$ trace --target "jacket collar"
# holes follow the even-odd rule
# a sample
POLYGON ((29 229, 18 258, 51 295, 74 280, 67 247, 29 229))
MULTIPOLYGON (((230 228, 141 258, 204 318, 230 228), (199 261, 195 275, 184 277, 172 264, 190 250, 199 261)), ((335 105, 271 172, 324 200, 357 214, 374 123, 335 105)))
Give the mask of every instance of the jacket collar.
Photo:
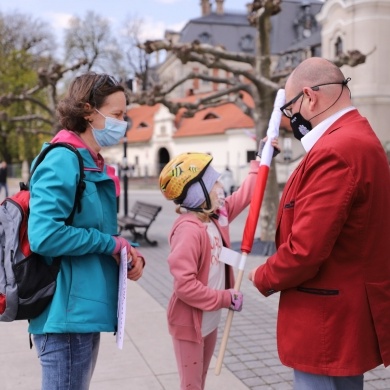
POLYGON ((339 111, 322 121, 303 137, 301 141, 304 148, 306 152, 309 152, 314 145, 318 140, 337 120, 350 111, 357 109, 353 106, 349 106, 339 111))

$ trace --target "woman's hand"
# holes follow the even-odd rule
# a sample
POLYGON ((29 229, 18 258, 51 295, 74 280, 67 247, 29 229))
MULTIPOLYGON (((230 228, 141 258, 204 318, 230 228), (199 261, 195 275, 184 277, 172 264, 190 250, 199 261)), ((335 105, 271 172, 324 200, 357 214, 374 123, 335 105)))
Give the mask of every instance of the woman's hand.
POLYGON ((127 278, 133 281, 136 281, 142 276, 145 263, 144 258, 138 252, 135 248, 131 247, 130 252, 128 255, 128 260, 131 261, 131 266, 130 270, 128 267, 127 278))

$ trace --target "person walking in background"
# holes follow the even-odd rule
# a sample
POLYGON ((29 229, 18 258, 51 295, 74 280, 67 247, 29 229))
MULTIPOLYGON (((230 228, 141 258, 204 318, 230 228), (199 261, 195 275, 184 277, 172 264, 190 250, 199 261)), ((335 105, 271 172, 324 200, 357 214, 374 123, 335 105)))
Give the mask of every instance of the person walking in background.
POLYGON ((5 197, 8 197, 9 192, 8 194, 7 173, 7 163, 4 161, 3 160, 0 164, 0 194, 2 190, 3 187, 5 191, 5 197))
POLYGON ((233 174, 229 167, 227 165, 225 169, 222 173, 219 179, 219 180, 222 184, 224 190, 225 196, 231 195, 233 191, 234 187, 234 179, 233 174))
POLYGON ((277 338, 279 356, 283 364, 294 369, 294 390, 363 390, 364 373, 383 363, 386 367, 390 362, 390 262, 388 243, 390 235, 390 174, 384 149, 367 120, 352 106, 348 82, 339 68, 323 58, 310 58, 301 63, 288 78, 285 88, 287 102, 281 109, 290 120, 294 136, 300 140, 307 153, 286 184, 277 216, 276 253, 249 273, 249 278, 264 297, 280 291, 277 338))
MULTIPOLYGON (((238 191, 225 198, 222 184, 218 181, 220 174, 210 165, 212 156, 202 153, 184 153, 171 160, 162 170, 159 178, 160 188, 166 199, 174 201, 177 205, 176 211, 179 215, 174 224, 169 235, 170 253, 168 259, 170 271, 174 279, 173 293, 169 302, 167 312, 169 332, 171 333, 179 373, 181 390, 201 390, 205 388, 206 376, 216 343, 218 326, 221 316, 221 309, 226 308, 237 311, 241 310, 243 298, 242 293, 233 290, 234 278, 232 267, 227 265, 220 260, 220 253, 223 246, 230 247, 229 224, 235 218, 249 205, 255 185, 259 163, 252 160, 249 174, 238 191)), ((277 140, 272 144, 277 145, 277 140)))
POLYGON ((76 210, 71 227, 64 223, 72 211, 79 174, 79 163, 76 154, 65 148, 57 148, 49 152, 35 172, 30 181, 31 194, 28 233, 31 249, 45 257, 49 263, 55 257, 61 256, 61 266, 54 298, 42 314, 30 321, 29 328, 42 366, 42 390, 88 390, 98 355, 100 332, 117 332, 117 310, 119 267, 119 255, 123 247, 127 248, 128 258, 132 266, 127 275, 130 280, 138 280, 142 275, 144 263, 142 256, 123 238, 117 236, 116 198, 119 188, 119 180, 114 174, 113 168, 107 166, 99 152, 102 147, 117 144, 124 136, 127 124, 123 119, 126 109, 126 98, 123 87, 111 76, 104 74, 87 73, 76 78, 71 84, 66 97, 58 104, 57 113, 63 129, 50 142, 67 142, 78 149, 83 159, 85 176, 84 181, 86 187, 81 198, 81 210, 76 210))

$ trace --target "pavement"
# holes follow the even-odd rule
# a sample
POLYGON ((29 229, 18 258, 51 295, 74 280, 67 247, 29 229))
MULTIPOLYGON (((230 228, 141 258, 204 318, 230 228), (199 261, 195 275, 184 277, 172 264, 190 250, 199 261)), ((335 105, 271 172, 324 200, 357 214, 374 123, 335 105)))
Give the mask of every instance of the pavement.
MULTIPOLYGON (((148 232, 150 238, 158 241, 158 246, 152 247, 142 241, 140 249, 147 262, 143 277, 137 282, 128 282, 125 333, 123 350, 117 348, 114 334, 106 333, 102 334, 100 352, 90 390, 110 390, 117 388, 136 390, 175 390, 179 388, 179 380, 170 336, 167 329, 165 310, 172 290, 172 280, 166 260, 169 250, 167 235, 176 216, 173 204, 165 200, 157 190, 132 188, 130 184, 129 200, 131 205, 136 199, 163 205, 162 210, 148 232)), ((235 313, 220 375, 215 375, 214 370, 224 327, 227 310, 223 315, 219 331, 219 337, 206 382, 206 390, 277 390, 292 389, 292 370, 280 363, 277 352, 276 341, 276 322, 279 294, 266 298, 259 294, 246 277, 247 271, 266 261, 264 256, 248 255, 246 269, 241 288, 244 294, 244 307, 241 313, 235 313)), ((26 321, 18 321, 11 323, 0 323, 0 390, 40 390, 40 371, 39 362, 34 349, 30 350, 26 321)), ((365 374, 365 390, 380 389, 390 390, 390 370, 380 366, 365 374)), ((247 214, 245 210, 231 225, 231 241, 240 241, 247 214)), ((9 183, 11 193, 16 191, 16 181, 9 183)))

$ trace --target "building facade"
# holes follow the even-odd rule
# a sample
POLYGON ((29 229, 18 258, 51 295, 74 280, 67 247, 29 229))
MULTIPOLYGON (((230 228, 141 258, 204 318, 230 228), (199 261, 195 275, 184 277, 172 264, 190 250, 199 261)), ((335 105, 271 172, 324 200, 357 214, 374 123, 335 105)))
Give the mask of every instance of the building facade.
MULTIPOLYGON (((369 120, 390 155, 390 132, 386 125, 387 113, 390 109, 390 73, 387 69, 390 47, 384 40, 390 27, 390 0, 328 0, 324 2, 317 0, 291 0, 282 3, 282 12, 272 17, 271 49, 273 61, 272 68, 275 77, 283 79, 304 59, 311 56, 320 56, 333 60, 340 54, 358 49, 363 53, 370 53, 362 64, 355 67, 344 65, 342 69, 346 76, 352 78, 350 85, 354 104, 369 120)), ((182 152, 195 151, 213 154, 215 167, 221 171, 228 166, 233 172, 237 186, 246 177, 249 160, 254 157, 258 140, 254 136, 254 122, 232 102, 200 111, 192 118, 185 118, 182 114, 172 115, 164 105, 130 107, 128 114, 133 123, 127 134, 127 159, 123 161, 120 146, 107 149, 103 153, 109 161, 130 166, 132 176, 158 176, 161 169, 170 158, 182 152)), ((212 45, 221 45, 231 52, 241 52, 254 53, 256 30, 246 21, 246 13, 239 14, 226 12, 223 8, 223 0, 217 0, 215 12, 208 0, 201 0, 201 17, 190 20, 180 33, 167 32, 170 39, 180 42, 191 42, 195 40, 212 45)), ((192 71, 218 76, 227 76, 193 63, 182 64, 174 55, 168 55, 166 60, 158 70, 159 78, 167 85, 176 82, 192 71)), ((277 157, 278 180, 283 183, 298 163, 304 152, 301 144, 286 133, 279 145, 287 151, 277 157)), ((185 100, 195 99, 203 94, 223 87, 212 83, 190 79, 173 93, 173 98, 185 100)))

